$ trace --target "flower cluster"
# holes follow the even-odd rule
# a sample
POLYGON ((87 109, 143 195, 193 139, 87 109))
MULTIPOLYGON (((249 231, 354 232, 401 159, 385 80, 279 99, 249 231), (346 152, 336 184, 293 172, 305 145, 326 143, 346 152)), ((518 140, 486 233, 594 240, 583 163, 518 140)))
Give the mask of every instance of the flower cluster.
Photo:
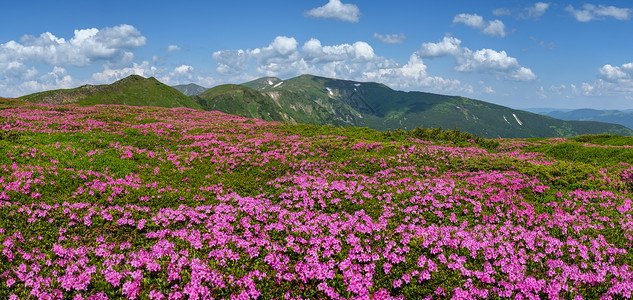
MULTIPOLYGON (((288 126, 219 113, 192 110, 114 106, 83 107, 24 104, 2 99, 0 149, 0 298, 18 299, 409 299, 447 297, 458 299, 495 298, 630 298, 633 290, 630 247, 633 240, 633 164, 592 166, 559 161, 542 153, 524 151, 531 146, 571 143, 567 138, 536 141, 504 140, 496 151, 464 144, 408 139, 392 140, 370 137, 363 139, 334 128, 315 128, 326 132, 305 133, 288 126), (571 185, 563 167, 586 168, 571 185)), ((613 147, 585 146, 612 151, 613 147)))

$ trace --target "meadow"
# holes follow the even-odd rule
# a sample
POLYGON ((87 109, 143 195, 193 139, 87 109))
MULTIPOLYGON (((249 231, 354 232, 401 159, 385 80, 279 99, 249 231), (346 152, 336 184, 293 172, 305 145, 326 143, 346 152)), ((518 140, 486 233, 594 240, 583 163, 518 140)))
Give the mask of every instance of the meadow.
POLYGON ((378 132, 370 129, 284 124, 184 108, 165 108, 106 105, 87 106, 31 104, 18 100, 0 99, 0 299, 500 299, 628 299, 633 291, 633 255, 630 250, 633 239, 633 138, 608 135, 591 135, 572 138, 486 140, 460 131, 420 128, 410 131, 378 132))

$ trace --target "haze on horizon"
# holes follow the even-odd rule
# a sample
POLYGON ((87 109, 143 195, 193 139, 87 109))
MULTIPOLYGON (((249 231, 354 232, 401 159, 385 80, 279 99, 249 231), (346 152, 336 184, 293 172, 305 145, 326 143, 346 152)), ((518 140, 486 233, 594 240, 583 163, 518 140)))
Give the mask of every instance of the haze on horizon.
POLYGON ((75 87, 80 85, 109 83, 133 74, 156 78, 167 85, 194 83, 207 87, 225 83, 240 83, 264 76, 286 78, 307 74, 350 80, 379 82, 399 90, 412 90, 464 96, 516 108, 552 107, 563 108, 633 109, 633 39, 628 38, 633 32, 631 3, 627 1, 593 2, 582 4, 575 2, 489 1, 446 1, 431 4, 418 1, 396 1, 388 2, 347 0, 297 1, 186 2, 154 1, 150 4, 118 0, 105 3, 70 1, 61 3, 30 1, 5 3, 0 36, 0 96, 15 97, 44 90, 75 87))

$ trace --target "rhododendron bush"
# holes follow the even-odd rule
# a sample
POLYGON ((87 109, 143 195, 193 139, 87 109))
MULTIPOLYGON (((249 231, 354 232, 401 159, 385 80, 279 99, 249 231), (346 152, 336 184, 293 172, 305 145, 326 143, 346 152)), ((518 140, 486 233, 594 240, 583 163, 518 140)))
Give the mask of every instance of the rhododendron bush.
POLYGON ((593 160, 572 159, 537 151, 570 145, 596 153, 630 153, 630 146, 581 143, 570 139, 498 140, 495 147, 482 147, 473 140, 458 142, 418 138, 404 134, 384 134, 365 129, 284 125, 223 114, 186 109, 143 108, 119 106, 61 106, 28 104, 3 98, 0 108, 0 299, 391 299, 564 298, 611 299, 630 298, 633 290, 633 257, 630 251, 633 236, 632 199, 633 167, 627 160, 616 163, 593 160))

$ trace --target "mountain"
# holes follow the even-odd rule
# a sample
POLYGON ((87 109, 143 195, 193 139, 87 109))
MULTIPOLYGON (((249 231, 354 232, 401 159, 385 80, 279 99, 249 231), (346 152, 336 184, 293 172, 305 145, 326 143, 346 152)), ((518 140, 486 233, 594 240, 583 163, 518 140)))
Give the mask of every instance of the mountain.
MULTIPOLYGON (((335 118, 334 112, 325 108, 318 103, 293 91, 282 90, 264 91, 283 81, 274 81, 268 86, 260 86, 259 82, 251 82, 250 86, 259 86, 259 90, 243 85, 226 84, 214 87, 197 96, 190 97, 206 110, 214 111, 215 110, 231 114, 271 121, 287 122, 294 124, 298 123, 321 124, 343 126, 349 124, 335 118)), ((268 82, 268 78, 263 81, 268 82)))
POLYGON ((108 104, 115 104, 135 106, 178 107, 184 107, 200 109, 200 105, 174 88, 164 84, 152 77, 146 78, 136 75, 132 75, 108 85, 86 85, 71 89, 64 89, 54 90, 36 93, 20 97, 22 99, 31 102, 53 104, 60 104, 77 103, 81 105, 108 104))
POLYGON ((199 95, 206 91, 208 89, 202 86, 192 83, 189 84, 172 86, 176 89, 182 93, 187 96, 192 96, 199 95))
MULTIPOLYGON (((308 107, 313 111, 324 109, 332 115, 330 118, 318 118, 304 117, 303 120, 313 124, 343 125, 367 127, 379 130, 394 130, 398 128, 408 130, 421 126, 428 128, 440 127, 449 129, 456 128, 460 130, 491 138, 573 136, 583 134, 608 133, 624 135, 633 135, 633 131, 620 125, 592 122, 565 121, 468 98, 456 96, 450 96, 421 92, 406 92, 394 90, 380 83, 347 81, 307 75, 302 75, 285 81, 271 77, 266 77, 242 84, 258 91, 274 101, 283 112, 293 112, 295 121, 301 113, 297 108, 298 103, 303 107, 308 107)), ((284 121, 294 122, 287 117, 284 121)), ((211 102, 211 98, 206 99, 211 102)))
POLYGON ((220 111, 252 118, 289 123, 304 123, 320 125, 367 127, 378 130, 413 129, 418 127, 456 129, 488 138, 514 138, 574 136, 584 134, 606 133, 632 136, 633 131, 621 125, 583 121, 566 121, 459 96, 450 96, 421 92, 411 92, 397 91, 379 83, 342 80, 306 75, 284 80, 272 77, 265 77, 238 85, 232 84, 217 86, 197 95, 188 97, 174 88, 165 85, 154 79, 133 75, 109 85, 86 85, 73 89, 54 90, 24 96, 20 99, 32 102, 56 104, 75 103, 82 105, 105 104, 116 104, 138 106, 179 107, 220 111))
POLYGON ((551 111, 543 114, 551 117, 564 120, 593 121, 597 121, 602 122, 618 124, 628 127, 629 129, 633 129, 633 111, 629 110, 621 111, 623 110, 606 110, 584 109, 575 109, 577 110, 565 111, 558 110, 556 111, 551 111))

